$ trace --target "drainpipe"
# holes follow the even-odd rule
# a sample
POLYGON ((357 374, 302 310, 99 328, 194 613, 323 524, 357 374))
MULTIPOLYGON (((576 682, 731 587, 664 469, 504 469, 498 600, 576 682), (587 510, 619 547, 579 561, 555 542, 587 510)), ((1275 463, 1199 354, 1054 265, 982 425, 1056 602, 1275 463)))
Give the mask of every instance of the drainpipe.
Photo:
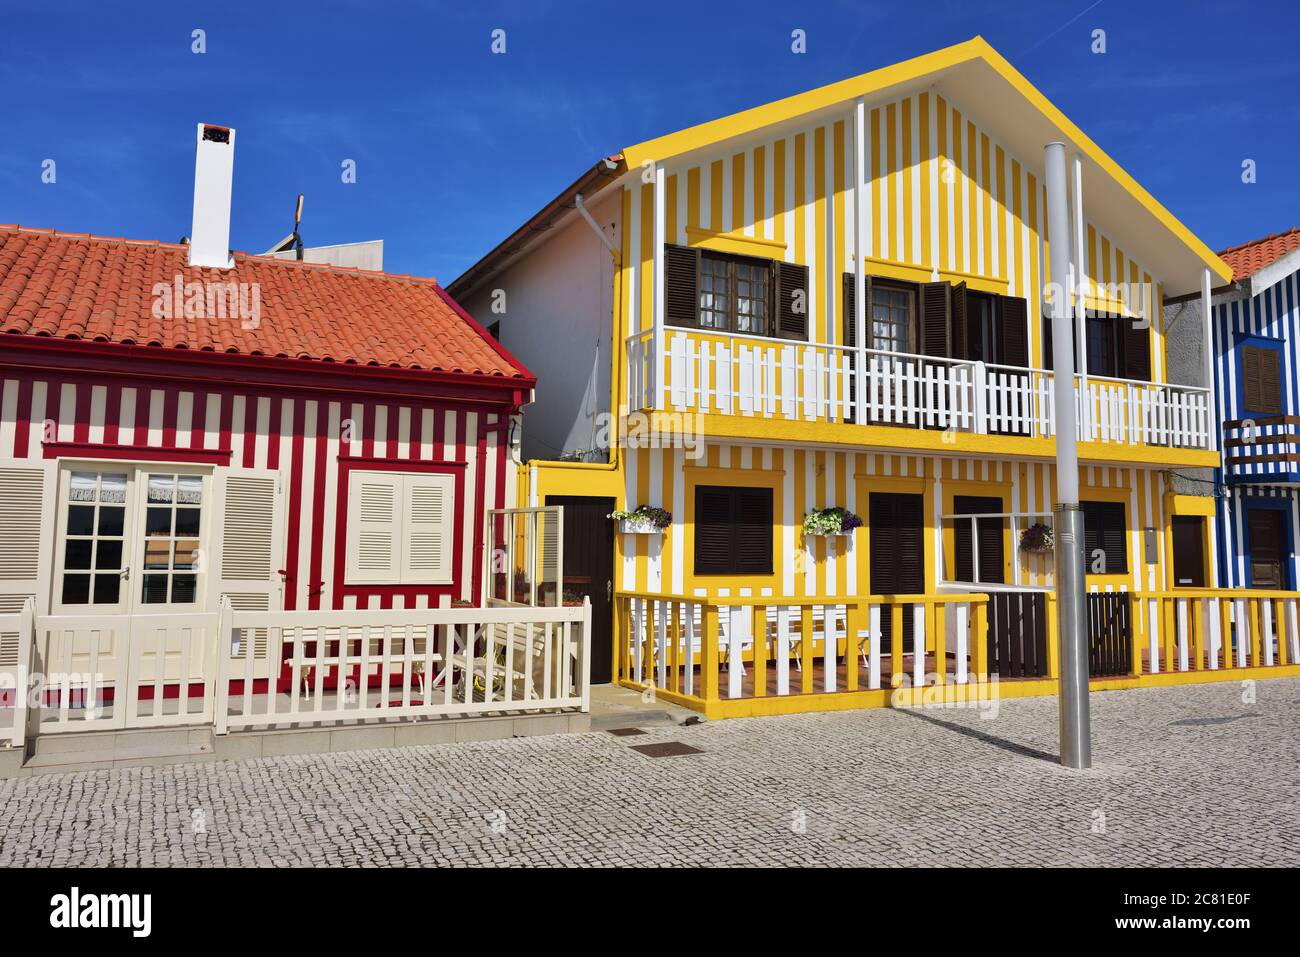
MULTIPOLYGON (((1055 509, 1056 545, 1056 577, 1060 672, 1059 683, 1059 715, 1060 759, 1063 766, 1078 769, 1091 767, 1088 652, 1086 644, 1083 522, 1079 502, 1079 482, 1074 372, 1068 349, 1054 349, 1054 393, 1057 417, 1056 462, 1057 503, 1055 509)), ((1071 239, 1065 145, 1056 141, 1045 146, 1048 230, 1052 248, 1050 264, 1051 314, 1054 341, 1062 344, 1073 342, 1069 294, 1071 239)))

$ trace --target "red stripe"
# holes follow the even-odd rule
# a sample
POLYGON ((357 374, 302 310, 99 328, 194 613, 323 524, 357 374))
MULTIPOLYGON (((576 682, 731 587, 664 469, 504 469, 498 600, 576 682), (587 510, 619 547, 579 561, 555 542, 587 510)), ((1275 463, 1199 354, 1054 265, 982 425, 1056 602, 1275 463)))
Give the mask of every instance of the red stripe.
POLYGON ((206 429, 208 393, 193 392, 189 448, 198 449, 203 448, 206 429))
POLYGON ((88 442, 90 435, 90 423, 93 386, 87 383, 73 384, 74 394, 74 404, 73 441, 80 442, 88 442))
POLYGON ((283 418, 283 404, 287 400, 272 397, 270 403, 267 443, 267 468, 273 470, 279 467, 280 444, 281 438, 280 434, 283 418))
POLYGON ((323 555, 323 541, 326 533, 325 522, 327 455, 327 449, 330 430, 330 403, 322 401, 318 403, 313 484, 314 493, 312 514, 310 568, 308 590, 308 607, 312 610, 320 609, 324 583, 322 579, 323 555))
POLYGON ((471 558, 472 580, 472 592, 468 599, 476 603, 480 601, 482 572, 483 538, 484 533, 483 522, 478 518, 485 514, 484 505, 486 478, 486 431, 484 427, 486 416, 480 413, 477 433, 474 504, 472 515, 474 519, 474 550, 471 558))
POLYGON ((375 405, 371 401, 363 404, 362 443, 362 455, 368 457, 374 457, 374 440, 376 416, 375 405))
POLYGON ((133 444, 143 446, 148 444, 148 434, 149 411, 151 403, 152 390, 146 387, 137 387, 135 391, 136 398, 135 421, 133 440, 133 444))
POLYGON ((116 445, 119 440, 119 430, 121 410, 122 387, 110 384, 107 390, 104 419, 103 442, 108 445, 116 445))
POLYGON ((179 391, 174 389, 168 389, 164 391, 162 429, 162 447, 166 449, 177 448, 176 436, 178 415, 179 397, 179 391))
POLYGON ((285 610, 290 611, 297 609, 297 577, 299 569, 299 532, 302 509, 303 444, 305 401, 294 402, 290 455, 290 497, 287 527, 288 540, 286 549, 285 610))
POLYGON ((19 459, 26 459, 28 452, 32 411, 33 389, 33 380, 25 378, 19 381, 17 408, 15 416, 15 434, 13 456, 19 459))
POLYGON ((419 460, 423 458, 422 451, 422 436, 424 412, 423 407, 414 407, 409 410, 410 425, 408 458, 419 460))
POLYGON ((256 451, 257 397, 246 394, 243 397, 243 420, 241 424, 241 428, 244 434, 243 453, 244 459, 243 464, 245 468, 254 468, 256 463, 256 451))

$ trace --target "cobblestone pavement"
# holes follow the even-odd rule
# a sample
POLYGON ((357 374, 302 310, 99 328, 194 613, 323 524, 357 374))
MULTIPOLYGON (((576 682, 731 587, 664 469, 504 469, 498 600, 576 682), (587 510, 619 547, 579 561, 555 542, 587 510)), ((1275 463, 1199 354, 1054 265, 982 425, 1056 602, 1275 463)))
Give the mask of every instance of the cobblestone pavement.
POLYGON ((1300 859, 1300 678, 1106 693, 1092 695, 1096 765, 1090 772, 1069 772, 1055 764, 1056 699, 1002 701, 997 718, 984 719, 972 710, 870 711, 726 721, 618 738, 605 732, 468 744, 41 776, 0 782, 0 866, 29 865, 977 865, 1296 865, 1300 859), (651 759, 630 746, 676 740, 701 749, 702 753, 651 759))

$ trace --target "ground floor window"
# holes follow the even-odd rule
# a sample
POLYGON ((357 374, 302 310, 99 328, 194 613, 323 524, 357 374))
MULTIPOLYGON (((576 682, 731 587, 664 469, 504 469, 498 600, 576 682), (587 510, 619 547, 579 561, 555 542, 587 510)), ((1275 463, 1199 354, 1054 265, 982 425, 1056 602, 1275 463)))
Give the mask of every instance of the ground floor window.
POLYGON ((1125 506, 1119 502, 1081 501, 1084 523, 1085 553, 1085 569, 1092 574, 1124 574, 1128 572, 1126 537, 1125 506))
POLYGON ((746 575, 771 574, 773 570, 772 550, 773 538, 773 495, 772 488, 697 486, 695 491, 694 564, 696 574, 729 574, 746 575))

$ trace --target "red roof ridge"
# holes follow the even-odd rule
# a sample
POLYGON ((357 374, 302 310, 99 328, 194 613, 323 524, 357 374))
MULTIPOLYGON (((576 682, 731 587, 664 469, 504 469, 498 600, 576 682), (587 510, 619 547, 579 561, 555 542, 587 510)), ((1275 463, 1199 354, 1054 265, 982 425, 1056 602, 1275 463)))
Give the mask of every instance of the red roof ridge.
POLYGON ((1238 245, 1225 248, 1218 253, 1219 256, 1239 251, 1264 243, 1291 235, 1295 233, 1300 233, 1300 227, 1294 226, 1288 229, 1256 239, 1245 242, 1238 245))

